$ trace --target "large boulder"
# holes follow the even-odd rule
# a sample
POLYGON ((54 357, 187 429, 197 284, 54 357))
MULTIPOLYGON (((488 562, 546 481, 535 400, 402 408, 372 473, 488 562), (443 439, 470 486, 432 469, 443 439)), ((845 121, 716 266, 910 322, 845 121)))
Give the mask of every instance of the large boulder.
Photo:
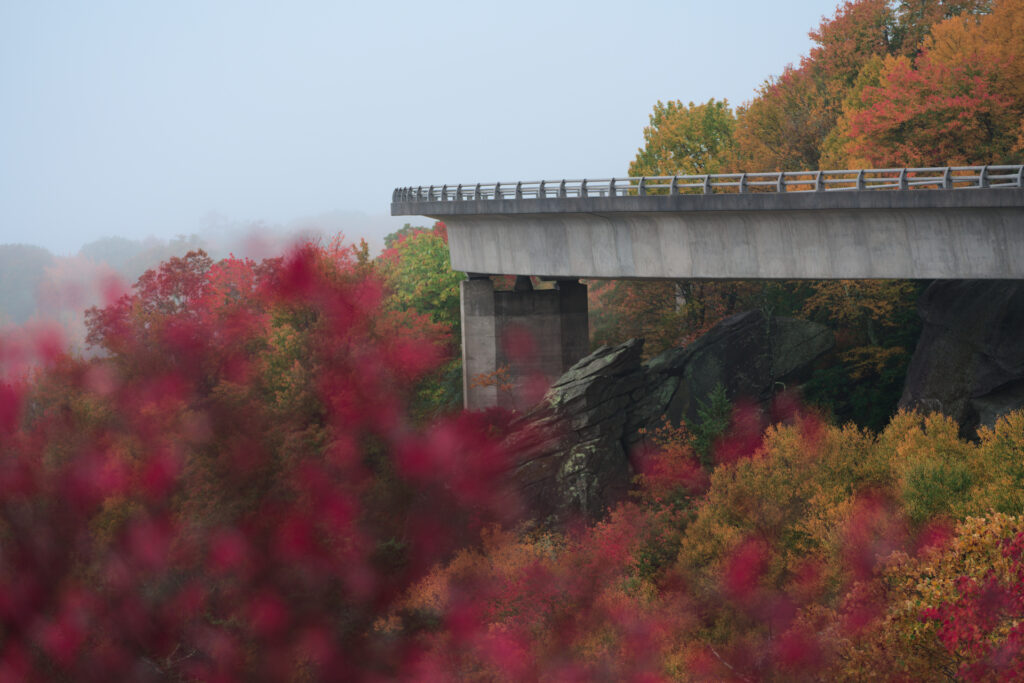
POLYGON ((576 364, 552 386, 541 403, 525 414, 509 445, 519 455, 519 464, 512 475, 534 519, 545 525, 558 525, 575 516, 596 519, 629 491, 633 470, 629 457, 643 437, 665 422, 691 421, 719 384, 731 400, 742 398, 765 404, 777 390, 807 377, 815 360, 835 344, 831 332, 823 325, 796 319, 768 317, 755 310, 727 318, 691 345, 670 350, 644 363, 641 359, 643 341, 634 339, 615 347, 602 347, 576 364))
POLYGON ((979 426, 992 426, 1001 415, 1024 406, 1024 280, 941 280, 931 284, 921 296, 918 307, 924 326, 909 366, 900 406, 925 412, 940 411, 958 421, 962 437, 974 437, 979 426))
POLYGON ((632 471, 623 440, 625 425, 632 406, 643 393, 644 374, 641 362, 642 340, 634 339, 613 348, 602 347, 577 363, 552 386, 542 402, 525 414, 507 445, 517 454, 519 463, 514 473, 515 486, 522 496, 531 517, 545 525, 557 525, 576 516, 598 519, 609 506, 623 497, 630 486, 632 471))
POLYGON ((729 400, 743 399, 764 405, 776 392, 807 380, 815 360, 834 347, 834 335, 824 325, 800 319, 764 316, 760 311, 749 311, 726 318, 691 345, 669 350, 645 364, 645 382, 652 390, 631 417, 636 428, 626 437, 636 441, 640 427, 648 433, 664 421, 693 423, 698 417, 698 411, 718 385, 722 385, 729 400))

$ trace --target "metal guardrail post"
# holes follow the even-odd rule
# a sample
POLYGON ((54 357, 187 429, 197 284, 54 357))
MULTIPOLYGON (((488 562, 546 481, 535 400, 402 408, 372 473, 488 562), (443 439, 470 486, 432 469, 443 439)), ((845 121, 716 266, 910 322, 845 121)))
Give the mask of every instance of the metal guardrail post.
MULTIPOLYGON (((810 183, 814 192, 828 191, 828 183, 841 183, 840 190, 872 191, 894 189, 902 190, 939 188, 956 190, 956 184, 970 188, 1024 188, 1024 165, 986 165, 956 168, 965 175, 954 175, 954 167, 923 168, 796 171, 792 172, 779 171, 772 183, 770 173, 707 174, 683 177, 684 181, 691 180, 699 181, 685 184, 701 188, 704 194, 714 194, 716 183, 724 187, 737 187, 739 193, 749 193, 754 186, 774 187, 775 192, 786 193, 790 185, 805 186, 810 183), (909 182, 912 174, 915 178, 914 183, 909 182), (810 181, 805 176, 814 176, 810 181)), ((572 181, 575 197, 590 197, 649 196, 647 176, 620 179, 612 178, 591 188, 587 179, 572 181)), ((410 186, 395 188, 392 194, 392 202, 415 201, 463 201, 469 198, 469 185, 458 184, 450 190, 448 185, 410 186)), ((546 199, 552 196, 568 198, 568 180, 557 181, 557 196, 547 181, 515 181, 514 196, 517 200, 529 193, 531 197, 546 199)), ((492 185, 477 183, 473 186, 472 196, 474 200, 505 199, 506 191, 499 181, 492 185)), ((656 187, 663 187, 660 180, 668 180, 668 195, 682 194, 680 176, 655 176, 656 187)))

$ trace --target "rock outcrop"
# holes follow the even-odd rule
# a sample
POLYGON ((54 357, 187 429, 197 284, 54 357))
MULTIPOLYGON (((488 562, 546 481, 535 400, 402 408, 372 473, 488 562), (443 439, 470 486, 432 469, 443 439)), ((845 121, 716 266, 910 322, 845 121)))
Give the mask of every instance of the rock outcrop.
POLYGON ((645 363, 641 360, 643 341, 634 339, 613 348, 602 347, 576 364, 552 386, 542 402, 524 415, 510 445, 522 457, 513 477, 534 519, 543 524, 557 525, 575 516, 596 519, 628 492, 633 472, 629 456, 644 434, 668 421, 695 420, 699 407, 720 383, 730 399, 745 398, 761 403, 768 401, 777 389, 807 377, 814 361, 834 345, 832 332, 820 324, 789 318, 769 318, 754 310, 727 318, 693 344, 668 351, 645 363))
POLYGON ((962 437, 973 438, 979 425, 992 426, 1000 415, 1024 406, 1024 280, 941 280, 931 284, 921 296, 918 307, 924 326, 909 366, 900 406, 926 412, 941 411, 959 422, 962 437))

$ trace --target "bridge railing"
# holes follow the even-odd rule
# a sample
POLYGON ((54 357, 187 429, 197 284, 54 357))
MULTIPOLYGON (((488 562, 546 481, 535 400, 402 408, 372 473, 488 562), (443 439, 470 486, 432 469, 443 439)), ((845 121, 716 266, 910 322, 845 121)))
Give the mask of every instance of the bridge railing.
POLYGON ((539 199, 591 197, 616 197, 658 195, 775 192, 823 192, 924 189, 1024 188, 1024 165, 988 165, 938 167, 767 172, 587 179, 570 179, 420 186, 395 188, 392 201, 418 202, 511 199, 539 199))

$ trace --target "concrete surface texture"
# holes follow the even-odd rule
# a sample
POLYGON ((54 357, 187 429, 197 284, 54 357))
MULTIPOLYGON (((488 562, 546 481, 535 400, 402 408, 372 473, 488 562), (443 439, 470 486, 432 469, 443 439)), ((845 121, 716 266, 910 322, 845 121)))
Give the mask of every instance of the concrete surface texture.
POLYGON ((574 281, 558 282, 555 289, 546 290, 518 287, 512 291, 495 291, 489 278, 472 278, 462 282, 461 293, 464 401, 466 409, 480 409, 493 406, 524 409, 539 400, 552 382, 589 352, 589 333, 586 286, 574 281))
POLYGON ((447 223, 453 267, 462 271, 498 274, 526 274, 553 277, 652 278, 1024 278, 1024 189, 988 189, 692 195, 392 203, 392 214, 426 215, 447 223))

